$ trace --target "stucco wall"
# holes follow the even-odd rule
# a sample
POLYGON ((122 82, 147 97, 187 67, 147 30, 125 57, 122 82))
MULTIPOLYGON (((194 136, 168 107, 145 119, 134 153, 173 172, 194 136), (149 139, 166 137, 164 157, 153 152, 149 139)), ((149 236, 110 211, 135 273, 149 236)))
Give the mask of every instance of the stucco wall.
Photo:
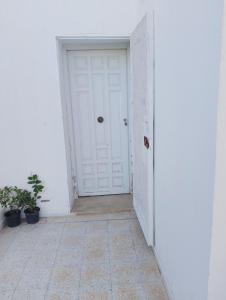
POLYGON ((0 93, 1 112, 0 125, 1 152, 0 159, 0 186, 15 184, 21 186, 25 184, 27 176, 32 172, 37 172, 44 181, 46 188, 44 199, 52 200, 42 204, 42 215, 62 215, 68 213, 69 207, 65 150, 59 80, 56 43, 56 36, 122 36, 129 35, 135 25, 136 1, 127 0, 123 1, 116 0, 112 1, 101 0, 65 1, 61 0, 55 1, 51 0, 29 1, 25 0, 19 1, 8 0, 1 3, 0 18, 1 37, 0 74, 0 80, 1 84, 0 93))
POLYGON ((218 110, 217 127, 216 162, 216 170, 215 185, 213 218, 211 252, 209 276, 209 300, 221 300, 226 299, 226 223, 226 154, 226 86, 225 81, 226 83, 226 5, 224 8, 224 18, 223 37, 221 61, 220 86, 219 101, 218 110))
POLYGON ((155 54, 156 58, 155 117, 155 177, 156 241, 155 250, 172 299, 177 300, 207 300, 210 249, 215 163, 216 116, 218 93, 218 82, 221 26, 222 0, 213 1, 195 0, 186 1, 176 0, 158 0, 154 2, 148 1, 141 1, 144 12, 154 7, 155 11, 155 54))

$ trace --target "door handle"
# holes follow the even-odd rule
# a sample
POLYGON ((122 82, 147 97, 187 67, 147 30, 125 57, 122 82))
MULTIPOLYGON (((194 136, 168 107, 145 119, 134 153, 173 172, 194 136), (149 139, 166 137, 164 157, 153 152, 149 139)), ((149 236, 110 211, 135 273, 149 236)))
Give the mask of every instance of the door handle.
POLYGON ((127 118, 124 118, 123 121, 124 121, 124 125, 127 126, 128 126, 128 122, 127 118))

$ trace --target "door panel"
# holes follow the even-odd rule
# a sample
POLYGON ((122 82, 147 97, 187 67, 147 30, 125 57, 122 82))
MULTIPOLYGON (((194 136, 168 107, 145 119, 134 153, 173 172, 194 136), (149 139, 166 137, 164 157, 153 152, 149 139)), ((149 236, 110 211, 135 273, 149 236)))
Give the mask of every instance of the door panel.
POLYGON ((128 132, 128 128, 124 123, 124 119, 128 119, 127 106, 127 79, 126 50, 85 50, 83 51, 68 51, 67 55, 70 84, 75 141, 76 163, 77 161, 78 192, 80 196, 129 193, 128 132))
POLYGON ((153 20, 152 16, 146 16, 138 25, 131 37, 131 48, 132 76, 133 78, 132 83, 133 105, 133 159, 133 191, 134 207, 146 239, 149 245, 153 245, 153 161, 153 81, 153 20), (149 148, 145 147, 144 142, 145 136, 150 144, 149 148))

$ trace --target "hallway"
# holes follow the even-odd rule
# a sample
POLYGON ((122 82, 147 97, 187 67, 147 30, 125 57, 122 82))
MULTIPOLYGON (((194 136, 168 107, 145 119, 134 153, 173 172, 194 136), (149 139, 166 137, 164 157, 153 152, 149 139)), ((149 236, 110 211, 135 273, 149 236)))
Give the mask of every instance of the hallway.
POLYGON ((134 212, 132 210, 115 213, 78 215, 74 214, 64 217, 42 219, 39 224, 33 225, 24 224, 15 229, 5 228, 0 232, 0 288, 1 300, 10 299, 55 300, 90 299, 103 300, 107 299, 128 300, 144 299, 155 300, 164 300, 168 299, 165 293, 161 278, 153 253, 147 246, 134 212))

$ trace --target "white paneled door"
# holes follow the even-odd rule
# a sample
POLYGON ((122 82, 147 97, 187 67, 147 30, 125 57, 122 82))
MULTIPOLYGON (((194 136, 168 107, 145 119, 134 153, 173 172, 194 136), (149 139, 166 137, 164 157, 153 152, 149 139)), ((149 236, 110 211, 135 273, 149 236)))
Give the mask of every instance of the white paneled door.
POLYGON ((68 67, 70 82, 74 133, 77 173, 78 192, 79 196, 112 194, 129 193, 129 170, 128 131, 127 85, 127 73, 126 50, 83 50, 76 51, 67 51, 68 67))
POLYGON ((154 210, 153 187, 153 122, 154 80, 154 69, 153 34, 153 14, 144 17, 131 35, 130 46, 131 52, 132 72, 133 112, 133 193, 134 207, 146 239, 148 245, 153 245, 154 239, 154 210))

